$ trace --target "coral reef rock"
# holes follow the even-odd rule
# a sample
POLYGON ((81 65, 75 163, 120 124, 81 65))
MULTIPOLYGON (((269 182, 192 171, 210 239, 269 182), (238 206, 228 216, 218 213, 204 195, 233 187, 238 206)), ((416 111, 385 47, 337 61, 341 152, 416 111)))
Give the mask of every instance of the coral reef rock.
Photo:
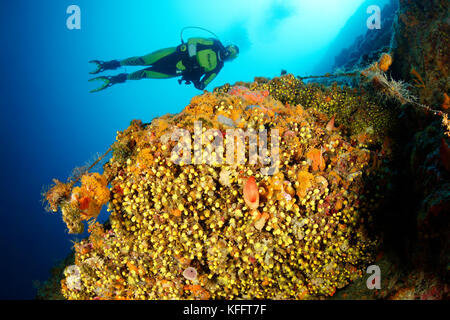
MULTIPOLYGON (((70 208, 78 219, 67 224, 69 228, 89 218, 93 221, 108 194, 110 216, 107 224, 90 223, 89 237, 75 244, 75 265, 69 266, 61 283, 63 296, 70 299, 228 299, 243 298, 296 299, 332 296, 336 291, 362 276, 368 264, 374 261, 379 242, 374 226, 374 215, 381 207, 386 180, 388 152, 383 152, 382 133, 388 130, 386 115, 381 108, 349 88, 320 88, 313 85, 305 85, 290 74, 268 81, 263 80, 218 88, 215 92, 196 96, 181 113, 157 118, 147 125, 135 120, 127 130, 117 133, 117 141, 112 145, 113 155, 105 164, 103 174, 87 173, 81 178, 81 187, 73 187, 71 193, 58 182, 47 194, 51 207, 70 208), (250 160, 225 162, 174 163, 173 153, 179 141, 171 139, 176 129, 183 129, 195 138, 195 124, 202 123, 200 138, 206 151, 214 137, 223 136, 224 143, 231 139, 229 119, 243 132, 277 131, 279 135, 270 137, 280 147, 264 149, 270 159, 276 152, 279 157, 273 174, 261 174, 264 163, 250 160), (65 190, 60 198, 51 193, 65 190), (107 179, 110 190, 103 190, 107 179), (352 108, 356 104, 359 108, 356 113, 352 108)), ((253 144, 246 138, 243 142, 247 151, 253 144)), ((215 151, 224 153, 223 148, 215 151)))

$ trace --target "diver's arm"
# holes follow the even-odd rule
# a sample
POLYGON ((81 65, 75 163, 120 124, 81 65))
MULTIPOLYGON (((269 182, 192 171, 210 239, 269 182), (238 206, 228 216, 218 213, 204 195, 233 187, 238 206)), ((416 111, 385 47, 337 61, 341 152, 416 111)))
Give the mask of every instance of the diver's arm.
POLYGON ((202 82, 204 85, 204 87, 208 86, 211 81, 212 81, 215 77, 216 79, 217 73, 213 71, 206 74, 205 75, 201 80, 201 84, 202 82))
POLYGON ((204 90, 205 88, 205 87, 204 83, 203 83, 199 81, 193 81, 194 87, 199 90, 204 90))
POLYGON ((216 77, 217 75, 220 71, 222 67, 222 65, 218 65, 215 69, 205 74, 197 83, 195 82, 194 81, 194 85, 197 89, 202 90, 208 86, 216 77))

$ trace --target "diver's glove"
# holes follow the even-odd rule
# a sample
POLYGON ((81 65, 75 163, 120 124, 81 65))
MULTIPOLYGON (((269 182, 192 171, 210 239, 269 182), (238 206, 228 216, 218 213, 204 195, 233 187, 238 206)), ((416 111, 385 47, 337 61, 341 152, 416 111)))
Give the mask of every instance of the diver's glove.
POLYGON ((89 80, 89 82, 96 81, 103 81, 103 83, 99 88, 91 90, 91 93, 100 91, 105 89, 115 84, 122 83, 126 81, 127 79, 127 73, 123 73, 115 76, 102 76, 94 78, 89 80))
POLYGON ((207 87, 206 86, 203 82, 194 82, 195 89, 196 87, 199 90, 203 90, 207 87))
POLYGON ((106 70, 114 70, 120 67, 121 66, 120 61, 116 60, 113 60, 106 62, 98 60, 93 60, 89 62, 97 65, 96 66, 97 69, 89 73, 92 74, 97 74, 106 70))

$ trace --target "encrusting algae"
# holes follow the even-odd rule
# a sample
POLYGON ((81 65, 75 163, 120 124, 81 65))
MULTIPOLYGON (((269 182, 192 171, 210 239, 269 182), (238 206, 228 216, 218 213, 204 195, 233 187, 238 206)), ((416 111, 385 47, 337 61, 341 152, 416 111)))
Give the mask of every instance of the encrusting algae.
POLYGON ((157 118, 147 125, 135 120, 125 131, 117 133, 117 141, 112 145, 113 155, 104 166, 104 174, 86 173, 81 179, 81 186, 68 188, 59 181, 45 196, 52 210, 60 209, 70 232, 82 232, 83 220, 95 219, 102 205, 108 202, 109 221, 103 225, 97 222, 89 225, 90 236, 75 245, 75 264, 68 267, 60 286, 66 299, 303 299, 329 296, 361 276, 375 257, 378 241, 373 229, 373 215, 380 205, 384 179, 383 163, 388 152, 382 148, 382 132, 388 130, 386 114, 375 104, 351 89, 339 88, 324 89, 314 85, 305 85, 290 74, 273 80, 258 79, 253 83, 240 83, 194 97, 191 102, 181 113, 157 118), (195 121, 202 121, 204 145, 213 139, 205 130, 215 128, 224 133, 230 128, 279 130, 279 161, 274 175, 261 175, 262 163, 206 164, 172 163, 171 154, 177 142, 170 139, 170 135, 177 127, 187 130, 193 135, 195 121))

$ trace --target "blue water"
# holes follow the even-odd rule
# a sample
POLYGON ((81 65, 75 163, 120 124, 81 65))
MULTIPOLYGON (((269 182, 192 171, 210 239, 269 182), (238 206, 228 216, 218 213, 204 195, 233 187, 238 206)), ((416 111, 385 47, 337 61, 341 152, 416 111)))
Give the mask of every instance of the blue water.
MULTIPOLYGON (((96 153, 105 151, 115 139, 116 131, 126 129, 131 119, 142 119, 145 123, 157 116, 181 111, 199 91, 189 86, 179 85, 175 79, 130 81, 96 94, 88 93, 95 86, 88 82, 91 66, 88 61, 94 59, 110 60, 145 54, 161 48, 180 44, 180 28, 192 25, 205 27, 215 32, 225 44, 235 43, 242 49, 239 58, 227 64, 207 90, 228 82, 250 81, 256 76, 275 77, 284 69, 296 75, 308 75, 322 59, 343 26, 364 0, 302 0, 288 1, 266 0, 235 0, 219 1, 203 0, 165 1, 141 0, 125 1, 85 0, 63 1, 18 1, 0 2, 0 57, 1 65, 0 88, 0 147, 1 198, 0 267, 1 276, 0 299, 33 299, 36 292, 31 282, 48 278, 50 268, 69 253, 74 236, 69 236, 60 215, 45 212, 41 202, 41 193, 54 177, 64 181, 74 167, 82 165, 95 157, 96 153), (67 6, 77 4, 81 10, 81 30, 70 30, 66 28, 67 6)), ((184 36, 209 36, 201 31, 189 30, 184 36)), ((135 70, 127 67, 116 72, 129 72, 135 70)), ((373 1, 373 5, 385 1, 373 1)))

